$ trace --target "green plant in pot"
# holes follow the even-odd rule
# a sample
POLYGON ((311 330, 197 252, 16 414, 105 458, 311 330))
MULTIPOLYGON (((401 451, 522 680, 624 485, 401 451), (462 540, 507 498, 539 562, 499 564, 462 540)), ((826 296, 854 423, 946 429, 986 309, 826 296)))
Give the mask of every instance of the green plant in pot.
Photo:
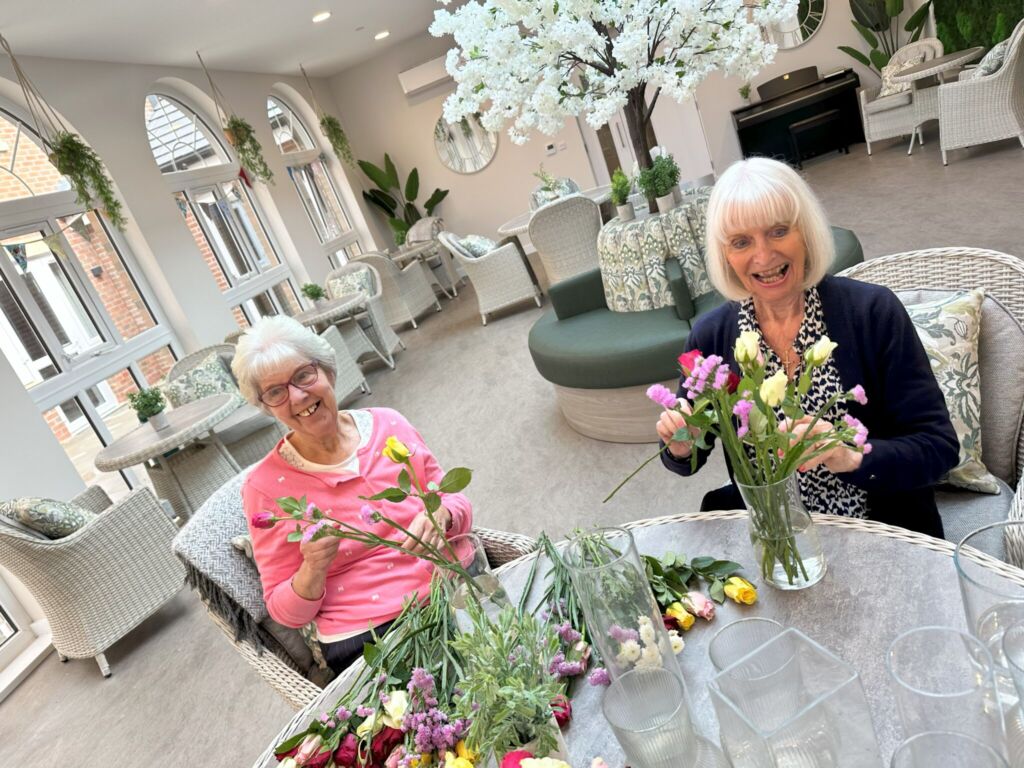
POLYGON ((129 403, 136 413, 140 423, 151 423, 155 429, 163 429, 168 425, 164 411, 166 405, 164 397, 160 389, 154 388, 144 388, 136 392, 132 392, 128 394, 129 403))
MULTIPOLYGON (((365 200, 384 214, 394 235, 396 244, 400 245, 404 244, 408 230, 422 216, 415 202, 419 194, 420 181, 417 168, 413 168, 403 185, 400 181, 397 169, 389 155, 385 153, 383 169, 368 161, 362 160, 358 161, 359 167, 378 188, 362 192, 365 200)), ((424 205, 427 216, 432 216, 435 207, 448 195, 448 191, 436 187, 424 205)))
POLYGON ((257 139, 253 128, 246 120, 232 113, 226 122, 225 135, 237 153, 240 163, 244 169, 256 179, 265 183, 271 183, 273 179, 273 174, 263 157, 261 145, 257 139))
POLYGON ((678 183, 680 178, 680 171, 672 156, 667 154, 662 154, 655 158, 650 168, 641 169, 637 179, 638 186, 648 199, 656 199, 658 212, 664 213, 672 209, 675 205, 673 189, 678 183))
POLYGON ((301 286, 301 293, 313 302, 317 302, 325 298, 326 294, 323 288, 317 284, 313 283, 306 283, 301 286))
POLYGON ((355 160, 347 136, 337 118, 328 114, 323 114, 319 122, 321 130, 331 146, 336 156, 347 165, 354 166, 355 160))
POLYGON ((92 207, 94 199, 100 200, 105 217, 119 229, 123 229, 125 224, 122 207, 113 190, 113 185, 96 153, 77 135, 68 131, 58 131, 47 143, 49 151, 49 159, 60 173, 68 177, 75 191, 78 202, 87 207, 92 207))
POLYGON ((635 212, 629 199, 632 189, 632 183, 629 177, 619 168, 618 168, 612 173, 610 194, 612 202, 616 207, 619 220, 625 222, 635 218, 635 212))
POLYGON ((922 6, 912 13, 903 26, 907 36, 901 40, 899 18, 904 12, 905 0, 851 0, 850 5, 853 18, 850 22, 869 47, 868 54, 849 46, 838 46, 840 50, 880 75, 882 68, 886 66, 895 52, 904 45, 915 42, 921 37, 928 17, 931 0, 927 0, 922 6))

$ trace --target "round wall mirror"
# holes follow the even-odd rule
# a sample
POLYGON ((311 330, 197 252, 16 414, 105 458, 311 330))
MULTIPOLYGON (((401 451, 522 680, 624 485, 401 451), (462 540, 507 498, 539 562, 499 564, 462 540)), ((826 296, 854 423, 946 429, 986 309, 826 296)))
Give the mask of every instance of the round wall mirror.
POLYGON ((478 114, 472 114, 455 123, 448 123, 442 116, 435 125, 434 136, 435 147, 442 163, 448 168, 458 173, 471 174, 479 171, 488 165, 495 155, 497 144, 497 133, 486 130, 480 122, 478 114))
POLYGON ((794 16, 764 28, 765 35, 769 41, 777 44, 780 49, 789 49, 797 47, 808 41, 820 29, 825 13, 827 0, 799 0, 796 12, 794 16))

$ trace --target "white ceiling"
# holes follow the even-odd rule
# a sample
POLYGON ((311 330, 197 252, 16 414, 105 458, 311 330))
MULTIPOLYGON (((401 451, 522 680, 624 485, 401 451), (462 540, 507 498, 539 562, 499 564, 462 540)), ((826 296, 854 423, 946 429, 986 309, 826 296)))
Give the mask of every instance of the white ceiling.
POLYGON ((0 29, 17 55, 190 67, 198 66, 194 51, 199 50, 210 69, 297 75, 300 61, 312 77, 333 75, 425 31, 440 5, 436 0, 177 0, 42 0, 3 0, 0 4, 0 29), (332 11, 331 19, 317 25, 311 22, 312 15, 321 10, 332 11), (392 34, 383 41, 375 41, 374 35, 385 28, 392 34))

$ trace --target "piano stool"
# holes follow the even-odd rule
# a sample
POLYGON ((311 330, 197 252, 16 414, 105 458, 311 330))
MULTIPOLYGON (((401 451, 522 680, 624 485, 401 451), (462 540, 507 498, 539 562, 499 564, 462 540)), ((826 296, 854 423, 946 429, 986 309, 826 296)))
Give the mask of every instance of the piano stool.
POLYGON ((796 166, 801 169, 803 159, 816 156, 834 150, 849 154, 848 144, 845 133, 842 129, 842 116, 839 109, 832 109, 791 124, 789 128, 789 135, 796 166), (813 140, 806 155, 802 150, 800 142, 801 138, 813 140))

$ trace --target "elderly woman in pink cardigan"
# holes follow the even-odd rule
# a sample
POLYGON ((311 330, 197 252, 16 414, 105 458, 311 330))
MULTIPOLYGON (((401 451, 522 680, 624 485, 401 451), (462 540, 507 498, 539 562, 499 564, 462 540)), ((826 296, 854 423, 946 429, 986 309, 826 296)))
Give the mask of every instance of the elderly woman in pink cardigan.
MULTIPOLYGON (((252 518, 256 512, 277 511, 276 498, 304 496, 333 517, 366 529, 359 512, 365 502, 359 499, 396 484, 400 467, 381 455, 386 438, 394 436, 413 449, 413 467, 423 482, 440 482, 444 472, 416 430, 399 412, 384 407, 338 412, 333 387, 336 369, 333 349, 326 341, 285 315, 261 319, 239 339, 232 367, 243 396, 291 430, 250 473, 242 489, 243 502, 269 614, 285 626, 300 627, 314 620, 326 659, 337 673, 359 655, 372 627, 379 635, 401 611, 403 600, 414 593, 427 596, 431 570, 419 558, 384 547, 372 547, 332 537, 300 543, 286 541, 291 526, 280 525, 270 529, 254 528, 252 518)), ((410 497, 398 504, 387 503, 387 515, 428 543, 439 546, 443 541, 416 498, 410 497)), ((472 506, 461 493, 444 494, 442 507, 434 515, 447 537, 469 532, 472 522, 472 506)), ((405 536, 382 522, 372 524, 373 533, 399 541, 405 536)))

